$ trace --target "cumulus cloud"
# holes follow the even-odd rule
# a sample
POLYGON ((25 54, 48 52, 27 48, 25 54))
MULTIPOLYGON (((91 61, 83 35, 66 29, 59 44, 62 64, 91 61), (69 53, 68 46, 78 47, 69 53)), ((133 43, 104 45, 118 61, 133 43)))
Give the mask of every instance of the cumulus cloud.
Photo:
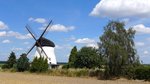
POLYGON ((29 34, 30 33, 23 35, 18 32, 10 31, 9 31, 8 33, 7 31, 7 36, 13 36, 17 38, 18 39, 29 39, 33 37, 29 34))
POLYGON ((0 30, 8 29, 8 27, 4 22, 0 21, 0 30))
POLYGON ((56 24, 51 27, 53 28, 49 28, 49 31, 53 31, 66 32, 76 29, 75 28, 74 26, 65 26, 60 24, 56 24))
POLYGON ((97 48, 98 50, 98 45, 95 43, 90 43, 92 44, 88 44, 85 46, 90 47, 97 48))
MULTIPOLYGON (((48 31, 52 31, 63 32, 68 32, 74 30, 76 28, 73 26, 65 26, 60 24, 56 24, 51 26, 48 28, 48 31)), ((42 27, 42 28, 39 29, 41 30, 46 29, 44 28, 46 27, 42 27)))
POLYGON ((5 32, 7 31, 1 31, 0 33, 0 37, 14 37, 18 39, 29 39, 33 37, 29 34, 26 34, 24 35, 18 32, 11 31, 5 32))
POLYGON ((46 23, 46 19, 42 18, 34 18, 30 17, 29 20, 30 21, 36 22, 39 23, 46 23))
POLYGON ((150 27, 146 27, 142 24, 138 24, 138 25, 133 26, 133 28, 137 33, 144 34, 150 34, 150 27))
POLYGON ((12 41, 8 40, 3 40, 2 43, 10 43, 12 41))
POLYGON ((75 43, 84 44, 94 43, 95 41, 95 40, 87 38, 83 38, 81 39, 77 39, 75 42, 75 43))
POLYGON ((90 14, 91 16, 102 17, 130 17, 128 16, 142 17, 147 18, 145 17, 150 17, 150 0, 101 0, 94 8, 90 14))
POLYGON ((4 31, 1 31, 0 33, 0 37, 3 37, 7 35, 6 33, 8 32, 4 31))

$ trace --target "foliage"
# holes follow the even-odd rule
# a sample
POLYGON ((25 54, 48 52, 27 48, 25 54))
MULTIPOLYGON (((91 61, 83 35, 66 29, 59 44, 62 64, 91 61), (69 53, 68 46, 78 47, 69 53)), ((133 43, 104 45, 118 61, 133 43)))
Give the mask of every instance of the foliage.
POLYGON ((4 64, 4 66, 3 64, 1 68, 4 69, 8 68, 7 64, 4 64))
POLYGON ((18 60, 17 63, 16 68, 17 66, 17 71, 21 72, 25 71, 29 69, 29 60, 26 55, 27 54, 22 54, 18 60))
POLYGON ((97 49, 90 47, 84 47, 79 50, 81 51, 78 51, 77 55, 75 59, 76 59, 74 63, 75 68, 91 68, 100 67, 100 61, 101 63, 100 57, 97 51, 97 49))
POLYGON ((64 65, 63 64, 62 69, 67 69, 71 67, 70 65, 69 67, 69 63, 68 63, 64 65))
POLYGON ((38 58, 36 57, 35 57, 32 63, 31 62, 31 66, 30 71, 33 72, 43 72, 47 71, 49 66, 47 61, 48 60, 43 57, 38 58))
POLYGON ((99 49, 100 53, 107 62, 106 61, 106 66, 109 66, 106 69, 108 77, 109 75, 112 76, 119 76, 123 71, 126 66, 131 65, 137 63, 139 63, 139 60, 137 54, 136 56, 136 51, 134 46, 134 42, 133 38, 134 40, 135 31, 131 28, 128 29, 128 30, 124 28, 125 24, 117 21, 110 21, 106 27, 104 27, 104 34, 100 37, 100 41, 101 43, 99 45, 99 49))
POLYGON ((77 49, 75 45, 71 51, 69 58, 68 66, 67 64, 66 67, 67 69, 67 66, 71 68, 72 67, 74 67, 74 63, 76 59, 77 51, 77 49))
POLYGON ((8 69, 13 68, 13 65, 16 64, 16 56, 14 52, 11 52, 9 57, 6 63, 6 65, 5 63, 2 67, 3 69, 8 68, 8 69))
POLYGON ((150 65, 149 67, 147 66, 141 66, 143 67, 139 67, 135 69, 135 75, 134 79, 145 80, 149 80, 150 82, 150 65))

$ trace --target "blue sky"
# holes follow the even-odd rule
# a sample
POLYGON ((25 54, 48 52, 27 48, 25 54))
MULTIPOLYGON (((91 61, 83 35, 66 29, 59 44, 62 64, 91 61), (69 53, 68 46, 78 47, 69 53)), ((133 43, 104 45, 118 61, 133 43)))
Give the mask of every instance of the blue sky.
MULTIPOLYGON (((0 3, 0 11, 1 9, 0 18, 0 60, 7 60, 9 55, 11 51, 14 51, 18 58, 21 53, 24 53, 28 51, 30 47, 34 44, 34 39, 32 39, 25 28, 25 24, 29 24, 34 32, 38 36, 42 33, 42 29, 47 24, 49 20, 53 19, 53 25, 51 30, 43 36, 53 41, 56 45, 55 50, 57 61, 61 62, 65 62, 68 60, 68 56, 72 47, 76 45, 79 49, 83 46, 88 46, 97 47, 96 42, 99 42, 99 38, 103 33, 103 27, 107 24, 109 20, 115 20, 124 21, 126 25, 126 29, 133 27, 137 32, 135 36, 135 42, 137 50, 141 60, 145 63, 150 63, 150 52, 149 48, 150 44, 149 45, 150 39, 150 27, 149 23, 150 13, 150 1, 146 0, 90 0, 63 0, 65 1, 59 0, 11 0, 7 1, 1 0, 0 3)), ((35 49, 30 53, 29 57, 32 61, 35 49)))

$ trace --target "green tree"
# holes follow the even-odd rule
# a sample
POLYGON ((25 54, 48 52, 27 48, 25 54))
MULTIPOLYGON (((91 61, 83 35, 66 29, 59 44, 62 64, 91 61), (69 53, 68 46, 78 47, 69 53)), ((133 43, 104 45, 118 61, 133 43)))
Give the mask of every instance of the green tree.
POLYGON ((47 59, 43 58, 45 57, 41 57, 39 58, 35 57, 32 63, 31 62, 31 66, 30 71, 33 72, 43 72, 47 71, 49 66, 48 63, 47 59))
POLYGON ((21 72, 25 71, 29 69, 29 59, 28 59, 26 54, 22 53, 24 54, 20 55, 20 57, 17 62, 17 70, 21 72))
POLYGON ((105 71, 109 71, 110 76, 118 76, 123 73, 124 68, 129 65, 132 65, 138 62, 139 62, 138 56, 137 56, 135 47, 134 46, 134 38, 135 32, 132 28, 126 29, 124 28, 125 24, 117 21, 110 21, 106 27, 104 27, 104 33, 100 38, 100 45, 99 43, 100 48, 100 52, 104 59, 105 58, 107 62, 106 64, 107 68, 108 69, 110 69, 105 71))
POLYGON ((100 62, 100 57, 97 49, 90 47, 84 47, 80 49, 77 54, 75 59, 76 59, 74 64, 75 68, 91 68, 100 67, 100 64, 101 60, 100 62))
POLYGON ((3 68, 9 68, 7 69, 13 68, 13 65, 16 64, 16 56, 14 52, 11 52, 9 57, 5 65, 3 65, 3 68))
POLYGON ((69 67, 74 67, 74 63, 76 58, 77 53, 77 49, 75 45, 71 51, 69 58, 69 62, 68 63, 69 67))

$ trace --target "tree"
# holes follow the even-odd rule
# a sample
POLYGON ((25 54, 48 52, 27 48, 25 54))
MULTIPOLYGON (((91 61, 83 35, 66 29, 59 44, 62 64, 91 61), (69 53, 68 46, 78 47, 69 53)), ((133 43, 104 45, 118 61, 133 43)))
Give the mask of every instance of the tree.
MULTIPOLYGON (((105 58, 107 62, 106 66, 108 66, 109 72, 110 75, 113 76, 117 76, 121 74, 126 66, 134 64, 138 62, 139 61, 138 57, 136 53, 136 50, 134 46, 134 39, 135 31, 131 28, 128 29, 128 30, 124 28, 125 24, 117 21, 110 21, 106 27, 104 27, 104 33, 100 38, 100 43, 101 41, 100 45, 99 43, 100 49, 99 48, 101 55, 105 58)), ((108 71, 107 69, 106 71, 108 71)))
POLYGON ((75 45, 71 51, 69 58, 68 66, 70 67, 74 67, 74 63, 76 58, 77 53, 77 49, 75 45))
POLYGON ((47 71, 49 66, 48 63, 47 59, 43 58, 45 57, 41 57, 39 58, 35 57, 32 63, 31 62, 31 66, 30 71, 33 72, 43 72, 47 71))
POLYGON ((75 59, 76 59, 74 64, 75 68, 91 68, 100 67, 100 61, 101 63, 100 58, 100 57, 98 53, 98 50, 94 48, 90 47, 84 47, 79 50, 81 51, 78 51, 78 52, 75 59))
POLYGON ((11 52, 9 57, 5 65, 3 65, 3 68, 8 68, 8 69, 12 68, 15 63, 16 65, 16 56, 14 52, 11 52))
POLYGON ((25 71, 29 69, 29 59, 28 59, 26 54, 22 53, 24 54, 20 55, 20 57, 17 62, 17 70, 21 72, 25 71))

